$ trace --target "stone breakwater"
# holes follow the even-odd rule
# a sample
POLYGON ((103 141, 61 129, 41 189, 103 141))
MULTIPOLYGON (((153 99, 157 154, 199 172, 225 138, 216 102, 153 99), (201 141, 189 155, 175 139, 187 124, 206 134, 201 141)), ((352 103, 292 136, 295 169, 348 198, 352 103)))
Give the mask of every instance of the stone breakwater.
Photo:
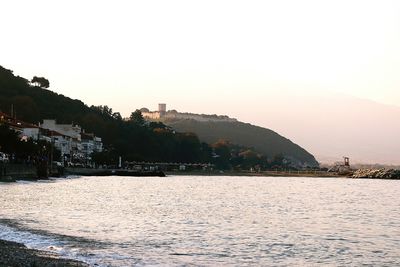
POLYGON ((366 178, 385 179, 400 179, 400 170, 392 169, 360 169, 356 171, 355 171, 351 177, 354 178, 366 178))

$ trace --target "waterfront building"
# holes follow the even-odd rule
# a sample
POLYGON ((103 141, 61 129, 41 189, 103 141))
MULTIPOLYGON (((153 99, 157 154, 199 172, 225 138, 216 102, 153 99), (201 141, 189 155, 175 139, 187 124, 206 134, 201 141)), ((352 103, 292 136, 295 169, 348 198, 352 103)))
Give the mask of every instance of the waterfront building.
POLYGON ((42 124, 39 124, 40 128, 56 131, 58 132, 76 139, 79 141, 81 140, 81 134, 82 130, 80 126, 72 124, 57 124, 55 119, 44 119, 42 124))
POLYGON ((36 125, 32 124, 19 120, 18 120, 7 114, 2 112, 0 112, 0 125, 2 124, 6 125, 11 129, 19 133, 21 139, 25 140, 29 139, 38 140, 39 134, 39 127, 36 125))
POLYGON ((102 138, 94 136, 94 151, 97 152, 101 152, 103 151, 103 147, 102 138))
POLYGON ((91 155, 95 152, 101 152, 102 150, 102 145, 101 138, 97 137, 92 133, 86 133, 82 132, 81 134, 81 138, 82 152, 86 161, 86 164, 90 164, 92 159, 91 155))
POLYGON ((103 144, 101 138, 92 133, 86 133, 80 126, 72 124, 57 124, 56 120, 52 119, 44 119, 42 124, 36 125, 19 120, 5 113, 0 112, 0 126, 2 123, 18 133, 21 139, 26 141, 29 139, 36 141, 42 140, 50 143, 54 145, 54 148, 58 149, 61 153, 62 160, 65 162, 76 162, 90 164, 91 162, 91 155, 95 152, 103 152, 103 144))
POLYGON ((55 148, 59 150, 61 154, 62 159, 65 161, 69 161, 71 160, 72 150, 72 139, 69 135, 65 135, 56 131, 41 128, 40 134, 39 136, 39 140, 43 140, 53 144, 55 148))
POLYGON ((25 140, 32 139, 36 141, 39 139, 39 135, 40 129, 38 126, 20 121, 11 121, 7 123, 7 124, 9 128, 14 130, 14 131, 18 132, 22 140, 25 140))
POLYGON ((69 160, 72 162, 78 162, 88 164, 91 162, 91 154, 94 152, 103 152, 103 146, 101 137, 97 137, 92 133, 86 133, 80 126, 72 124, 57 124, 55 120, 51 119, 45 119, 41 125, 40 123, 40 128, 52 130, 60 133, 64 136, 69 136, 68 142, 70 142, 70 152, 68 155, 69 160))

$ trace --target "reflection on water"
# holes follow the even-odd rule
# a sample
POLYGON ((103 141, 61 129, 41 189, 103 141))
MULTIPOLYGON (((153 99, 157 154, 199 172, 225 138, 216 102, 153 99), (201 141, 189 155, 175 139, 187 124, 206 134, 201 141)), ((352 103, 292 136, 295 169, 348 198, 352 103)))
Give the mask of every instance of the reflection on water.
POLYGON ((33 247, 58 251, 64 255, 112 266, 149 265, 269 265, 279 266, 294 265, 400 265, 400 181, 263 177, 180 177, 161 178, 105 177, 90 177, 75 179, 57 180, 51 183, 30 183, 0 184, 0 238, 22 241, 33 247))

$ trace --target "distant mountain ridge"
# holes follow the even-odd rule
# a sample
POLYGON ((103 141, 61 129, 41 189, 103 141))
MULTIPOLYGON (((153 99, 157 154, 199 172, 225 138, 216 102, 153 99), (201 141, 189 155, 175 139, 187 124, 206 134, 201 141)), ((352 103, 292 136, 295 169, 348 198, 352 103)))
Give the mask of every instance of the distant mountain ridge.
POLYGON ((374 101, 344 94, 310 92, 306 94, 297 94, 293 93, 293 97, 287 97, 288 93, 274 97, 266 97, 247 108, 246 114, 234 114, 243 120, 250 120, 255 123, 275 130, 300 144, 316 156, 319 162, 330 163, 342 160, 344 155, 350 157, 351 163, 400 165, 400 107, 387 105, 374 101), (273 117, 269 114, 277 114, 273 117), (252 114, 259 114, 253 117, 252 114), (258 108, 262 103, 262 108, 258 108))
POLYGON ((162 122, 178 131, 191 132, 195 133, 200 139, 202 141, 208 143, 214 143, 221 139, 227 140, 234 144, 253 148, 257 151, 269 157, 272 157, 276 155, 282 155, 296 165, 316 167, 318 163, 314 156, 298 145, 288 139, 269 129, 234 120, 233 118, 231 122, 226 120, 225 116, 220 117, 225 119, 218 120, 206 120, 167 118, 163 119, 162 122))

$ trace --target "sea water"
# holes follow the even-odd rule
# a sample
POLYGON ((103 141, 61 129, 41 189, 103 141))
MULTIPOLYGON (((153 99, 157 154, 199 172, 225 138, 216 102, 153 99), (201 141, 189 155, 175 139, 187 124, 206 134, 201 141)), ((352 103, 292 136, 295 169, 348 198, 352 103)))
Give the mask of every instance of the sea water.
POLYGON ((400 181, 332 178, 246 177, 173 176, 169 177, 87 177, 34 182, 0 183, 0 238, 20 242, 32 248, 52 251, 61 255, 101 266, 256 266, 352 266, 356 265, 387 266, 400 266, 400 181))

